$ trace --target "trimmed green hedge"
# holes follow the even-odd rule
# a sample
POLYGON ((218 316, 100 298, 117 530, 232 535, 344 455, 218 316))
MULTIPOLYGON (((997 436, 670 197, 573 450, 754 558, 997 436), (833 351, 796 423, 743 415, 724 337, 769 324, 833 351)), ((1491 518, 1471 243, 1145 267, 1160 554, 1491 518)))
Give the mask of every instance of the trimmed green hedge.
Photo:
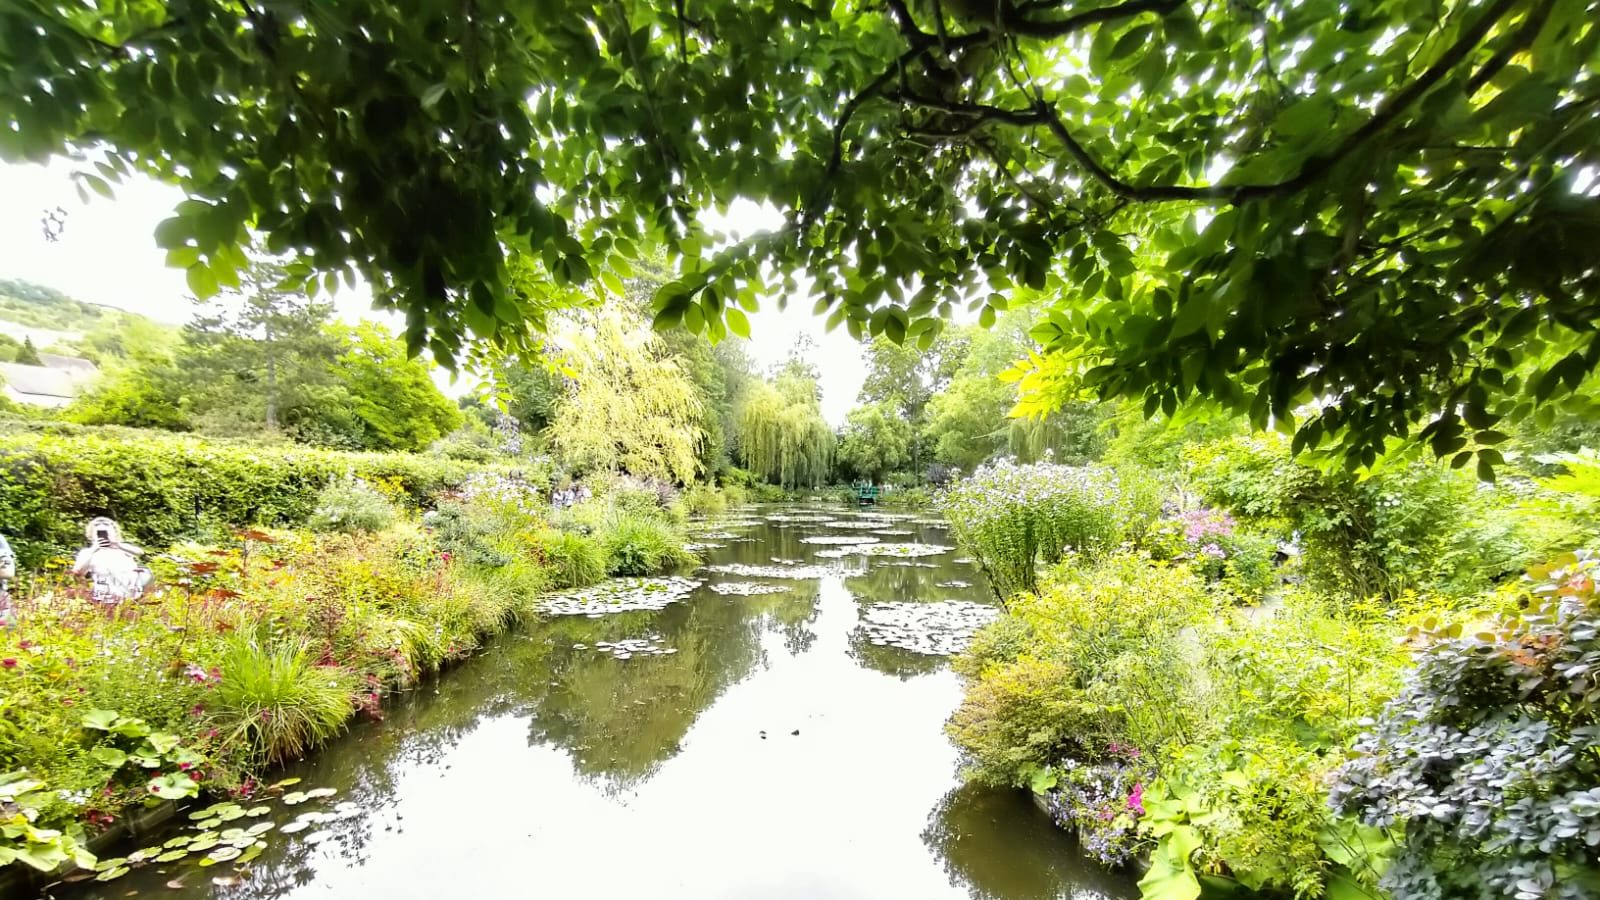
POLYGON ((129 541, 158 548, 203 531, 207 526, 292 525, 303 522, 315 506, 317 494, 332 479, 353 474, 373 482, 421 507, 442 491, 458 486, 472 473, 489 467, 453 459, 404 453, 352 453, 289 445, 234 443, 146 431, 67 429, 0 434, 0 532, 9 536, 25 567, 81 544, 83 523, 94 516, 108 515, 120 522, 129 541))

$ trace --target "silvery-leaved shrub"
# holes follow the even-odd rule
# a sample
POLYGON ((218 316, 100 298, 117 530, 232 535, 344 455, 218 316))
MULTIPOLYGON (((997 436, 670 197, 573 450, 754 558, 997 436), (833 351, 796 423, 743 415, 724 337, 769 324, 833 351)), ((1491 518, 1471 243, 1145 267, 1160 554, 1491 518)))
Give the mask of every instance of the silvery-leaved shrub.
POLYGON ((1478 631, 1452 625, 1418 634, 1427 643, 1405 687, 1356 745, 1358 757, 1339 770, 1330 796, 1335 808, 1402 836, 1400 850, 1383 883, 1396 898, 1511 897, 1521 899, 1600 897, 1600 609, 1594 579, 1600 575, 1600 556, 1585 552, 1534 572, 1532 597, 1521 614, 1504 616, 1478 631))

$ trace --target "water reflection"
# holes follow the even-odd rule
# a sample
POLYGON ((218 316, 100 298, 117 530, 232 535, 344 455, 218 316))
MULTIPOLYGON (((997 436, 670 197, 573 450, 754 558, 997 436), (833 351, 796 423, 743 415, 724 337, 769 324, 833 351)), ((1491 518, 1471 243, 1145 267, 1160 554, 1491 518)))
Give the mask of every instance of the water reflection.
MULTIPOLYGON (((873 602, 985 598, 985 588, 947 585, 976 579, 969 567, 942 553, 910 568, 894 560, 847 558, 825 579, 782 581, 788 592, 727 597, 706 589, 661 610, 550 619, 503 638, 477 657, 388 709, 386 721, 364 725, 291 773, 310 785, 334 787, 353 814, 296 836, 278 835, 238 886, 213 883, 227 871, 180 866, 144 869, 111 884, 58 893, 76 900, 152 892, 179 898, 407 898, 523 896, 718 898, 1000 898, 1132 896, 1129 884, 1081 865, 1066 839, 1016 796, 956 787, 957 754, 941 730, 961 691, 945 660, 864 641, 859 614, 873 602), (677 652, 619 660, 594 648, 598 642, 649 638, 677 652)), ((774 559, 821 563, 802 536, 838 532, 812 521, 708 524, 749 539, 707 552, 710 564, 770 565, 774 559)), ((949 544, 942 528, 905 523, 915 535, 893 539, 949 544)), ((280 826, 307 807, 275 814, 280 826)))
POLYGON ((1019 791, 1000 791, 967 783, 946 794, 931 815, 921 838, 942 862, 953 886, 964 888, 971 897, 986 900, 1053 900, 1067 896, 1076 900, 1117 900, 1139 896, 1128 877, 1101 871, 1081 856, 1070 837, 1058 828, 1019 791))

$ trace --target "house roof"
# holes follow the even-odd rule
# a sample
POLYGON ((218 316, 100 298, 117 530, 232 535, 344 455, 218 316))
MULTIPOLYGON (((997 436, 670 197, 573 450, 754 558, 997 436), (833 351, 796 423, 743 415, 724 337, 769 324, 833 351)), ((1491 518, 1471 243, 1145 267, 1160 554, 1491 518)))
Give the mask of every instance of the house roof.
POLYGON ((37 366, 12 363, 0 363, 0 379, 10 391, 25 400, 36 397, 43 401, 54 401, 69 400, 77 396, 79 381, 70 371, 46 366, 37 366))
POLYGON ((80 377, 87 377, 95 374, 99 371, 92 361, 76 357, 42 352, 38 354, 41 361, 45 367, 69 371, 80 377))

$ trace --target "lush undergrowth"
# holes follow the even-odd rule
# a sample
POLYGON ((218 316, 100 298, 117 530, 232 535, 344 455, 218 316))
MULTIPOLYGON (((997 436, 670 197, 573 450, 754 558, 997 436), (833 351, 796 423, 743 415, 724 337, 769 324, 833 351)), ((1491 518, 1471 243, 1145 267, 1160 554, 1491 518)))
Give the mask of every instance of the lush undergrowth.
POLYGON ((591 583, 613 572, 652 574, 685 561, 680 505, 648 487, 617 481, 595 498, 561 513, 549 510, 544 485, 482 472, 434 498, 433 509, 419 517, 381 487, 359 479, 337 480, 312 496, 309 519, 319 530, 244 529, 217 543, 181 542, 152 557, 158 586, 143 598, 109 609, 89 603, 83 587, 60 572, 57 559, 29 573, 8 627, 0 627, 0 774, 0 865, 14 862, 48 870, 78 855, 84 834, 109 825, 152 798, 182 798, 202 791, 248 795, 271 765, 301 756, 339 733, 357 716, 382 716, 382 698, 471 653, 488 637, 535 613, 539 595, 551 588, 591 583))
POLYGON ((1545 481, 1513 473, 1498 487, 1431 465, 1394 466, 1365 481, 1294 463, 1276 440, 1228 439, 1185 448, 1187 464, 1163 473, 1165 503, 1129 486, 1152 483, 1142 472, 1038 466, 986 469, 948 493, 944 507, 963 546, 989 571, 1007 599, 1007 614, 983 631, 956 665, 968 682, 965 700, 948 725, 974 779, 1037 791, 1059 824, 1080 834, 1086 852, 1109 867, 1149 859, 1141 887, 1147 898, 1193 900, 1206 885, 1272 897, 1578 897, 1600 891, 1594 848, 1600 837, 1600 758, 1594 750, 1600 706, 1600 608, 1595 604, 1591 561, 1521 576, 1530 565, 1594 537, 1584 458, 1573 457, 1565 478, 1545 481))

